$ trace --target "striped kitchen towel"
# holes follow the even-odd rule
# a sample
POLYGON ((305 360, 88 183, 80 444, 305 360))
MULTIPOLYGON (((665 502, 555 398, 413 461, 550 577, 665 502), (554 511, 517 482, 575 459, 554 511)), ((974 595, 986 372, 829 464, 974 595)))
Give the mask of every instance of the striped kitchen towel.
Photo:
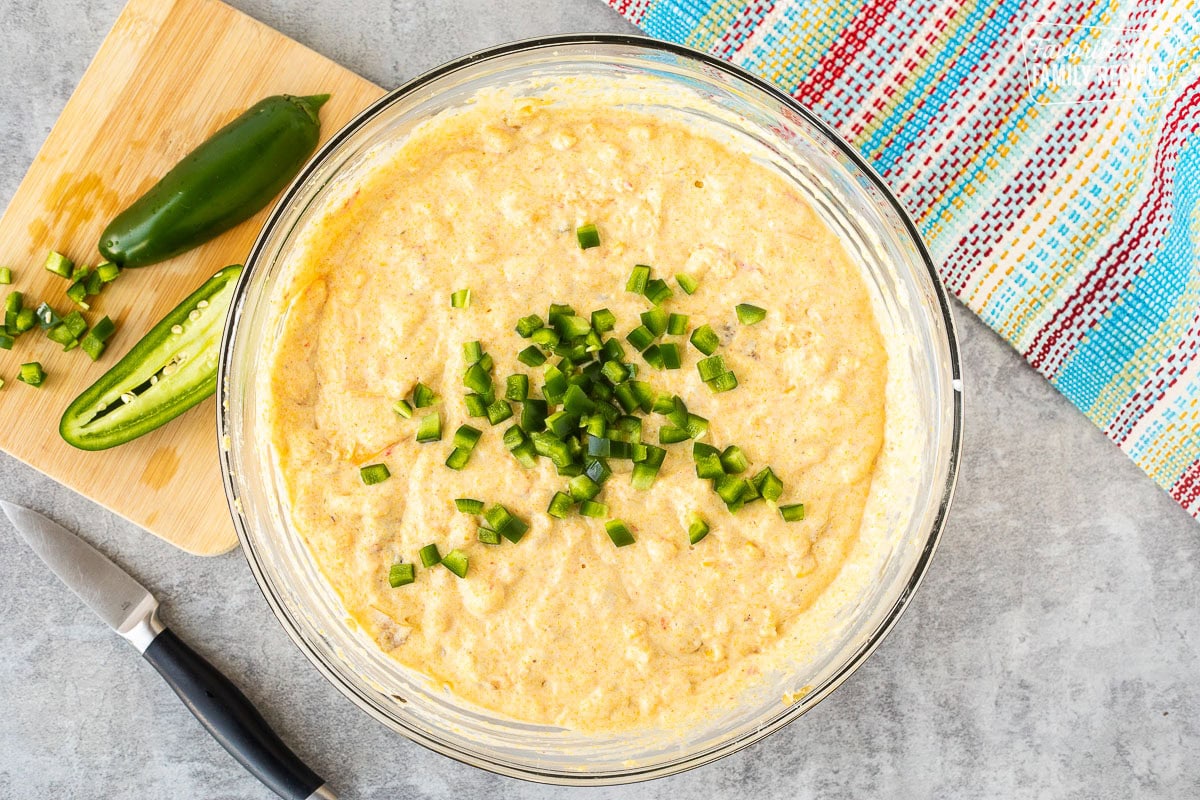
POLYGON ((1193 0, 1001 0, 979 3, 951 0, 609 0, 612 6, 651 35, 705 50, 771 80, 815 112, 862 152, 900 197, 918 225, 948 288, 1020 352, 1192 515, 1200 519, 1200 137, 1200 6, 1193 0))

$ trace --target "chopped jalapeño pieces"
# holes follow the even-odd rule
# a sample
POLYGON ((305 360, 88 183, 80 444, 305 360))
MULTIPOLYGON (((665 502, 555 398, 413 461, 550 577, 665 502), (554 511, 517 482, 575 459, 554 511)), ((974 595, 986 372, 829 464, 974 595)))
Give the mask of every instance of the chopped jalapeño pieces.
POLYGON ((661 305, 674 295, 668 284, 661 279, 650 279, 646 284, 644 294, 648 300, 657 306, 661 305))
POLYGON ((382 482, 386 480, 390 477, 390 472, 387 466, 382 463, 371 464, 360 468, 360 478, 365 485, 374 485, 382 482))
POLYGON ((773 502, 778 501, 782 494, 783 486, 782 482, 774 473, 772 469, 768 466, 755 475, 750 481, 762 497, 765 499, 773 502))
POLYGON ((421 548, 419 552, 419 558, 424 568, 430 568, 441 562, 442 558, 439 552, 437 545, 432 543, 421 548))
POLYGON ((691 344, 702 353, 707 356, 711 356, 716 350, 720 343, 718 336, 715 332, 707 323, 694 330, 690 338, 691 344))
POLYGON ((416 435, 416 441, 422 443, 436 442, 441 440, 441 421, 438 413, 434 412, 421 418, 418 424, 418 429, 416 435))
POLYGON ((115 332, 115 326, 108 316, 103 316, 80 341, 80 348, 86 352, 93 361, 98 360, 106 346, 106 340, 115 332))
POLYGON ((602 503, 590 500, 583 500, 580 505, 580 513, 582 516, 594 518, 607 516, 608 512, 608 508, 607 504, 602 503))
POLYGON ((735 445, 730 445, 723 452, 720 457, 720 461, 724 470, 728 474, 739 474, 746 471, 749 465, 746 457, 741 448, 735 445))
MULTIPOLYGON (((503 447, 523 469, 533 469, 546 458, 561 481, 544 508, 551 519, 603 520, 606 534, 617 548, 635 544, 634 532, 623 520, 611 517, 602 493, 614 474, 630 473, 629 486, 640 491, 653 487, 672 447, 690 441, 696 477, 709 482, 731 513, 764 499, 788 522, 803 519, 803 504, 775 505, 783 492, 783 483, 768 466, 751 473, 749 459, 738 445, 708 445, 709 420, 689 410, 683 399, 660 385, 672 376, 647 369, 678 370, 686 359, 684 336, 701 354, 696 367, 701 380, 716 394, 737 387, 737 378, 717 351, 722 341, 710 324, 691 325, 690 315, 671 310, 670 300, 677 290, 689 295, 698 289, 698 281, 683 273, 674 274, 675 290, 645 265, 635 265, 624 288, 650 301, 634 319, 623 322, 609 308, 583 309, 552 302, 544 314, 531 313, 516 320, 514 332, 526 341, 506 357, 487 353, 484 341, 467 341, 463 346, 463 404, 469 416, 503 425, 503 447), (528 371, 494 376, 493 369, 510 366, 513 355, 528 371), (650 414, 662 416, 644 426, 650 414), (634 359, 629 346, 642 356, 634 359)), ((476 537, 482 545, 499 546, 505 538, 516 544, 529 532, 531 524, 503 505, 470 498, 456 498, 455 509, 478 518, 476 537)), ((466 465, 483 434, 480 429, 464 423, 456 429, 446 465, 458 471, 466 465)), ((467 576, 468 554, 456 548, 443 557, 432 543, 420 551, 420 563, 428 567, 441 563, 461 578, 467 576)), ((410 399, 396 401, 395 412, 406 418, 437 401, 431 390, 418 382, 410 399)), ((442 414, 435 412, 418 417, 417 441, 441 441, 442 414)), ((694 511, 682 519, 692 546, 710 533, 709 523, 694 511)), ((748 326, 766 318, 766 310, 744 303, 737 306, 739 322, 748 326)), ((601 244, 595 225, 589 223, 576 230, 581 249, 601 244)), ((453 308, 469 308, 470 291, 462 288, 451 295, 453 308)), ((368 469, 388 469, 382 464, 363 468, 363 480, 369 484, 368 469)), ((60 321, 46 313, 51 325, 66 328, 69 320, 60 321)))
POLYGON ((572 497, 560 491, 554 494, 547 509, 547 514, 558 519, 564 519, 568 517, 574 504, 572 497))
POLYGON ((496 504, 485 510, 484 517, 490 528, 496 531, 514 543, 518 543, 528 530, 529 525, 514 515, 502 505, 496 504))
POLYGON ((715 379, 727 371, 723 358, 719 355, 715 355, 701 359, 697 364, 697 370, 700 376, 701 380, 706 382, 715 379))
POLYGON ((581 249, 586 250, 600 245, 600 237, 597 229, 595 225, 591 223, 587 223, 577 228, 576 233, 578 243, 581 249))
POLYGON ((794 504, 782 505, 778 507, 779 512, 784 520, 789 522, 800 521, 805 518, 805 508, 803 502, 794 504))
POLYGON ((451 469, 458 471, 462 470, 470 460, 471 452, 472 451, 456 447, 451 451, 444 464, 451 469))
POLYGON ((413 401, 412 403, 415 408, 423 408, 432 406, 437 400, 435 393, 427 386, 418 381, 413 390, 413 401))
POLYGON ((540 317, 534 313, 518 320, 515 330, 522 338, 530 338, 535 331, 544 327, 543 323, 540 317))
POLYGON ((616 321, 615 315, 607 308, 603 308, 592 312, 591 317, 591 327, 598 333, 604 333, 612 331, 614 329, 616 321))
POLYGON ((391 588, 396 588, 413 583, 416 578, 415 565, 411 563, 396 563, 390 567, 388 575, 388 581, 391 588))
POLYGON ((686 294, 691 295, 698 289, 698 281, 690 275, 680 273, 675 276, 676 281, 680 287, 686 294))
POLYGON ((727 371, 714 378, 705 382, 714 393, 719 393, 731 390, 738 386, 738 381, 736 375, 731 371, 727 371))
POLYGON ((483 501, 470 498, 458 498, 454 500, 456 508, 459 512, 475 515, 479 515, 483 513, 484 507, 483 501))
POLYGON ((754 325, 766 318, 767 310, 750 304, 742 303, 735 306, 735 312, 740 323, 744 325, 754 325))
POLYGON ((626 285, 626 291, 637 294, 643 294, 650 278, 651 268, 645 265, 637 265, 633 269, 626 285))
POLYGON ((441 564, 459 578, 466 578, 469 564, 468 556, 459 549, 454 549, 441 558, 441 564))
POLYGON ((36 387, 40 387, 46 378, 46 374, 40 362, 35 361, 21 364, 19 369, 18 380, 31 386, 36 387))
POLYGON ((69 279, 73 272, 75 267, 74 262, 70 259, 55 251, 51 251, 48 255, 44 263, 45 269, 61 277, 69 279))
POLYGON ((627 525, 622 521, 618 519, 610 519, 605 524, 605 529, 610 539, 616 547, 622 547, 633 544, 635 541, 633 534, 627 525))

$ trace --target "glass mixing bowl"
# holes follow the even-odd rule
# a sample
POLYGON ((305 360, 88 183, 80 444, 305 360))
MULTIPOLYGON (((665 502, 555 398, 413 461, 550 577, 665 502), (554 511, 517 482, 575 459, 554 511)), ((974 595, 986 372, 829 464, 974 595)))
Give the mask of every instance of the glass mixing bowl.
POLYGON ((911 598, 931 558, 946 516, 958 467, 962 410, 959 359, 950 309, 928 254, 902 207, 856 152, 806 110, 771 85, 735 67, 690 49, 638 37, 585 35, 541 39, 502 46, 449 63, 393 91, 361 113, 321 148, 276 205, 254 246, 238 286, 221 347, 218 416, 222 469, 232 516, 250 566, 269 604, 293 640, 333 684, 375 718, 419 743, 458 760, 502 774, 552 783, 608 784, 658 777, 701 765, 753 743, 805 713, 843 681, 876 648, 911 598), (290 248, 327 193, 354 176, 374 149, 397 140, 436 113, 459 106, 480 90, 579 75, 616 80, 642 79, 676 86, 702 102, 661 112, 690 115, 765 147, 774 168, 787 174, 862 267, 883 325, 901 334, 902 357, 888 366, 910 377, 916 403, 918 452, 908 500, 868 590, 839 613, 839 624, 819 653, 800 657, 750 701, 665 738, 660 732, 587 735, 559 728, 516 722, 467 707, 383 654, 364 634, 350 626, 338 599, 290 522, 285 496, 260 418, 263 396, 256 377, 280 330, 268 311, 290 248))

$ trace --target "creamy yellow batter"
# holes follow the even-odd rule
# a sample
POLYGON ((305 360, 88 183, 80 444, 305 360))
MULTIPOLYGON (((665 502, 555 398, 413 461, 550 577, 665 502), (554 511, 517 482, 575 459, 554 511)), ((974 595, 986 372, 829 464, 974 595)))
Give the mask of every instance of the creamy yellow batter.
MULTIPOLYGON (((286 318, 271 357, 267 419, 294 522, 351 617, 399 662, 440 682, 465 701, 517 719, 593 731, 663 726, 721 709, 757 680, 763 663, 837 574, 856 539, 884 437, 888 357, 862 277, 837 240, 787 181, 748 155, 674 120, 580 99, 549 104, 515 100, 500 114, 488 103, 437 119, 377 164, 354 191, 310 225, 309 245, 288 267, 286 318), (682 370, 655 371, 627 348, 642 377, 711 421, 704 442, 741 445, 755 472, 769 464, 785 485, 782 503, 805 502, 807 518, 788 524, 771 504, 758 501, 733 515, 694 470, 690 443, 673 445, 651 490, 633 490, 621 461, 600 498, 633 529, 637 543, 618 550, 605 533, 602 519, 555 519, 544 513, 552 495, 566 484, 546 458, 526 471, 506 452, 500 437, 511 421, 495 427, 465 414, 462 343, 477 339, 494 358, 496 383, 519 371, 541 386, 541 370, 517 363, 516 352, 530 344, 513 331, 518 318, 562 302, 582 311, 612 309, 621 341, 651 303, 623 289, 634 264, 648 264, 676 290, 666 309, 689 315, 689 330, 707 322, 720 334, 720 353, 741 384, 734 391, 714 395, 695 370, 702 355, 681 336, 682 370), (477 521, 454 510, 458 496, 503 504, 532 525, 522 542, 492 547, 476 541, 477 521), (392 589, 387 569, 430 543, 467 552, 471 564, 465 580, 440 567, 418 570, 415 584, 392 589), (445 435, 440 443, 416 443, 416 423, 390 410, 419 380, 436 391, 445 435), (465 470, 445 467, 453 431, 465 421, 485 431, 465 470), (697 546, 688 545, 687 518, 699 511, 713 529, 697 546), (360 465, 385 462, 393 477, 376 486, 361 483, 360 465), (739 325, 733 307, 744 301, 769 310, 764 322, 739 325), (602 246, 581 251, 574 230, 587 221, 598 225, 602 246), (687 297, 670 278, 681 271, 699 280, 699 290, 687 297), (451 292, 471 288, 469 309, 450 308, 451 292)), ((648 416, 644 440, 657 443, 662 416, 648 416)))

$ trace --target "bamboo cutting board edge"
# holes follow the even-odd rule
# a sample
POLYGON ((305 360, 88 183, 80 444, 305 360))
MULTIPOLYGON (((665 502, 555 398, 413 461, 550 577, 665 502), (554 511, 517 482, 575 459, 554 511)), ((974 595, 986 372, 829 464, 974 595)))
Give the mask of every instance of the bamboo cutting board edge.
MULTIPOLYGON (((63 294, 68 283, 41 268, 46 254, 53 247, 88 265, 100 260, 94 246, 105 223, 203 139, 262 97, 277 93, 334 95, 321 111, 323 142, 384 90, 218 0, 130 0, 103 42, 0 218, 0 264, 14 268, 14 284, 2 289, 23 291, 31 304, 47 300, 62 314, 72 307, 63 294)), ((264 212, 198 249, 163 264, 125 272, 94 301, 89 323, 107 314, 119 327, 107 351, 95 365, 80 351, 64 353, 35 329, 21 337, 11 351, 0 351, 0 419, 21 420, 21 424, 0 426, 0 449, 187 552, 198 555, 222 554, 237 545, 221 485, 212 399, 150 435, 112 450, 89 454, 69 447, 57 436, 58 420, 65 405, 116 361, 156 321, 222 265, 242 262, 268 211, 264 212), (49 377, 37 390, 14 380, 19 363, 42 361, 49 377)))

